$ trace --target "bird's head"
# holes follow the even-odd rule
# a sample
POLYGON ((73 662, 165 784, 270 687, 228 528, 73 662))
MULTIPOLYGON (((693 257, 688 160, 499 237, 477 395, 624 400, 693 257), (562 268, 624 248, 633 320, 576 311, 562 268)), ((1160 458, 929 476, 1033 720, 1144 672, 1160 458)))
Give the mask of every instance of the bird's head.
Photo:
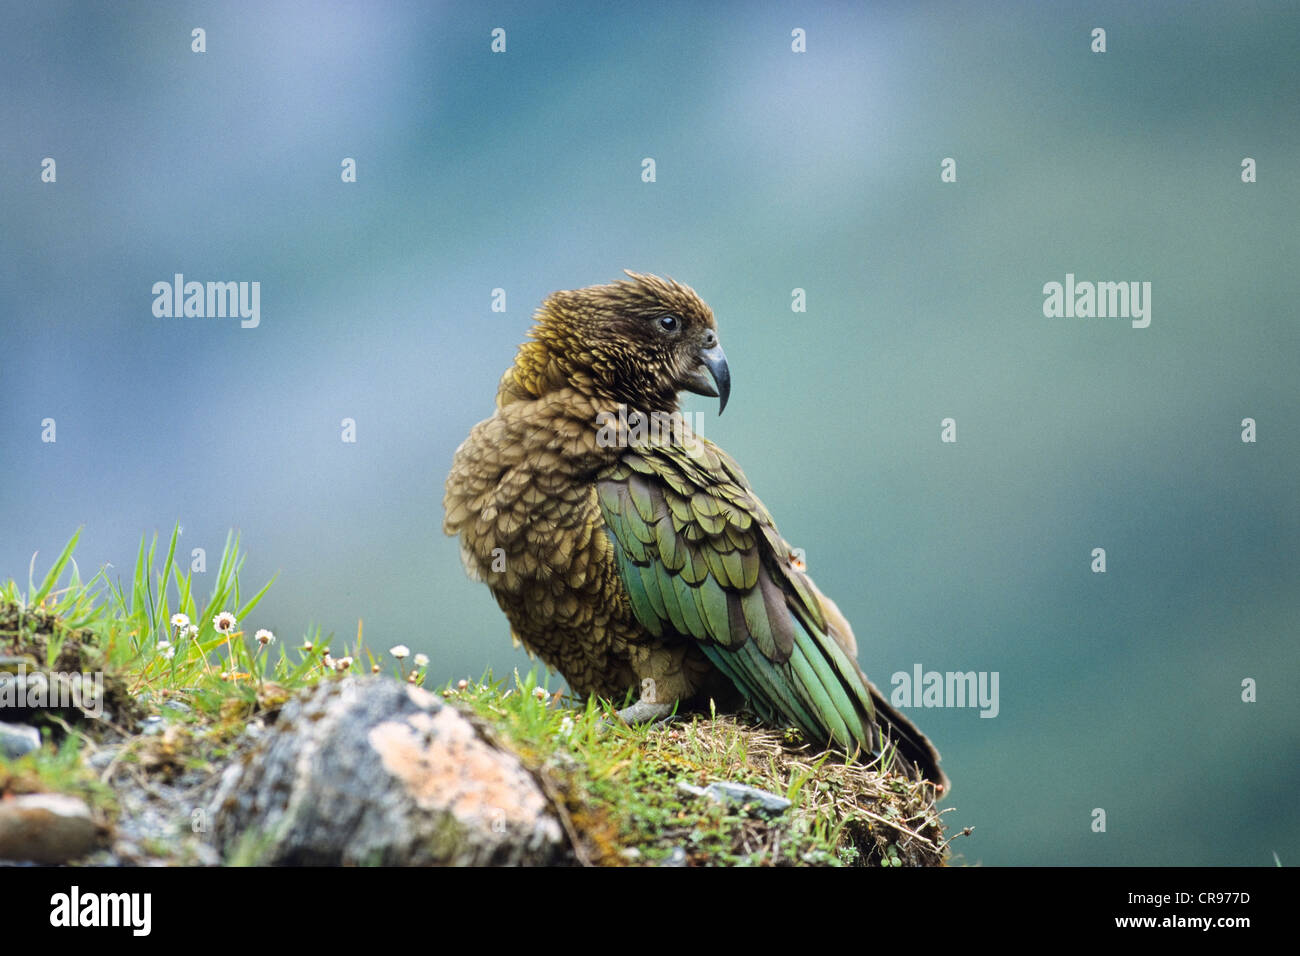
POLYGON ((537 313, 532 342, 522 348, 514 370, 531 392, 540 394, 548 384, 573 386, 599 397, 647 411, 677 411, 677 393, 685 391, 720 398, 719 414, 726 406, 730 388, 729 368, 719 340, 713 313, 692 289, 673 280, 628 272, 629 280, 550 294, 537 313))

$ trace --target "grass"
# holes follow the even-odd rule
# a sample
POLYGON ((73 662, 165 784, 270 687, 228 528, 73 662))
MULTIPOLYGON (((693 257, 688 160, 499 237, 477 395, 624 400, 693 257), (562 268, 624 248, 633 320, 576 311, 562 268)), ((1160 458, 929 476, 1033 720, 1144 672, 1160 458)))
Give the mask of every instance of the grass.
MULTIPOLYGON (((467 713, 494 741, 518 753, 547 791, 571 839, 575 862, 596 865, 683 863, 694 865, 933 865, 943 861, 946 847, 930 787, 835 754, 813 753, 792 731, 775 731, 726 714, 683 715, 663 724, 628 728, 607 701, 576 701, 539 685, 537 674, 449 683, 440 691, 445 701, 467 713), (681 785, 703 786, 716 780, 744 783, 791 800, 792 806, 779 814, 690 794, 681 785)), ((277 637, 250 629, 272 580, 250 595, 241 587, 239 537, 228 537, 209 592, 200 604, 193 573, 176 562, 178 527, 160 552, 157 539, 141 541, 133 574, 127 585, 110 580, 104 568, 84 582, 73 556, 80 532, 75 533, 38 584, 34 560, 25 591, 11 580, 0 586, 0 671, 37 670, 104 673, 105 719, 88 721, 76 709, 41 711, 36 720, 48 745, 15 761, 0 757, 0 794, 51 791, 83 796, 103 822, 111 824, 119 812, 114 780, 127 772, 145 787, 188 770, 216 772, 252 716, 272 720, 285 700, 302 689, 344 672, 390 672, 395 679, 422 686, 428 677, 426 660, 397 647, 400 658, 379 657, 365 646, 360 624, 355 641, 339 658, 317 628, 291 647, 277 637), (133 724, 149 715, 163 716, 166 732, 150 737, 132 733, 133 724), (104 745, 117 747, 107 768, 91 770, 89 757, 104 745), (223 614, 238 622, 223 629, 223 614)))
MULTIPOLYGON (((45 672, 103 674, 103 719, 91 719, 78 708, 42 709, 23 719, 39 728, 47 745, 14 761, 0 757, 0 795, 39 792, 67 793, 85 798, 99 821, 111 825, 120 814, 114 782, 125 774, 147 787, 184 769, 213 770, 226 757, 251 716, 274 713, 291 694, 339 671, 376 664, 375 656, 362 648, 360 628, 356 645, 335 659, 318 629, 292 648, 273 636, 261 643, 248 626, 219 631, 218 616, 227 611, 235 622, 252 622, 271 581, 249 595, 239 580, 243 560, 237 536, 229 535, 206 597, 198 596, 194 571, 182 569, 175 559, 179 530, 174 529, 163 552, 156 540, 141 540, 133 575, 127 583, 111 579, 106 568, 84 581, 73 555, 81 532, 74 534, 39 582, 35 577, 35 555, 25 589, 12 579, 0 585, 0 673, 45 672), (135 725, 150 714, 164 717, 166 732, 155 737, 133 733, 135 725), (90 758, 104 747, 120 748, 106 769, 90 769, 90 758)), ((423 681, 423 670, 406 675, 423 681)))
POLYGON ((815 753, 799 743, 794 731, 782 732, 757 726, 740 717, 712 714, 683 715, 667 723, 630 727, 619 721, 612 704, 592 699, 579 703, 537 686, 535 673, 516 674, 511 682, 486 678, 445 688, 442 696, 482 718, 487 730, 521 756, 562 810, 579 862, 597 865, 653 864, 674 861, 698 865, 936 865, 944 859, 943 837, 931 787, 831 753, 815 753), (793 801, 790 810, 770 814, 757 805, 715 802, 683 790, 682 784, 701 786, 717 781, 740 782, 793 801))
MULTIPOLYGON (((0 655, 52 670, 71 671, 102 669, 125 681, 128 696, 158 705, 177 698, 213 717, 230 716, 233 702, 243 704, 248 715, 331 673, 374 668, 380 660, 364 646, 360 624, 354 646, 336 658, 318 629, 291 649, 268 631, 238 626, 250 619, 275 578, 246 598, 238 575, 244 560, 237 535, 228 536, 209 594, 201 605, 195 593, 194 571, 182 569, 175 559, 179 528, 175 528, 159 564, 158 541, 142 539, 130 585, 111 581, 103 569, 85 583, 72 556, 81 531, 73 535, 38 586, 30 577, 26 593, 11 579, 0 587, 0 655), (222 631, 219 616, 227 614, 234 624, 222 631)), ((402 676, 423 682, 424 669, 401 669, 402 676)))

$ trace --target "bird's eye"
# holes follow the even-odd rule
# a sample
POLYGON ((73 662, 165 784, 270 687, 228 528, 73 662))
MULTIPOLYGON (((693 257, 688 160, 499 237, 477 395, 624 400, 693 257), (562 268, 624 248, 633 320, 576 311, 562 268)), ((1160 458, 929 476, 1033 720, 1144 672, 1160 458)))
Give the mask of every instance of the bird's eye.
POLYGON ((677 316, 670 314, 666 314, 659 317, 658 322, 659 326, 665 331, 670 332, 676 331, 679 327, 680 321, 677 316))

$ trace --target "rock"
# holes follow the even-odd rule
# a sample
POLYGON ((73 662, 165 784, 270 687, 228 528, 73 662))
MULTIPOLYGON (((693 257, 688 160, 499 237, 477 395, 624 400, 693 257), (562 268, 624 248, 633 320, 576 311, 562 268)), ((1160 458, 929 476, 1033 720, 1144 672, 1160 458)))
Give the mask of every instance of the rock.
POLYGON ((121 745, 102 747, 83 759, 92 770, 99 771, 105 770, 112 762, 121 749, 121 745))
POLYGON ((688 866, 688 859, 685 848, 678 846, 673 848, 668 856, 660 863, 660 867, 666 867, 675 868, 688 866))
POLYGON ((95 849, 100 835, 87 804, 79 798, 61 794, 44 793, 24 795, 0 801, 0 859, 29 861, 44 864, 60 864, 78 859, 95 849))
POLYGON ((209 807, 212 840, 224 856, 267 865, 540 865, 556 861, 565 850, 563 831, 539 785, 515 755, 491 744, 463 714, 419 688, 385 678, 349 678, 327 681, 289 702, 247 758, 228 767, 209 807))
POLYGON ((40 748, 41 744, 41 737, 39 731, 35 728, 27 725, 0 722, 0 754, 9 759, 15 759, 40 748))
POLYGON ((158 715, 149 715, 141 722, 138 733, 148 736, 162 734, 166 726, 164 718, 158 715))
POLYGON ((764 813, 771 814, 779 814, 790 808, 793 804, 790 800, 760 789, 743 784, 723 781, 710 783, 707 787, 700 788, 684 783, 678 783, 679 789, 697 796, 705 796, 717 802, 727 802, 739 805, 748 804, 764 813))

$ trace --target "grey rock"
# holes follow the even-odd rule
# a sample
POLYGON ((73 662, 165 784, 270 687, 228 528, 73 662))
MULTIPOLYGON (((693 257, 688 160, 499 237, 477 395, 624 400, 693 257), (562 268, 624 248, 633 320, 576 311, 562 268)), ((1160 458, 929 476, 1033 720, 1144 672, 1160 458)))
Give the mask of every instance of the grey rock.
POLYGON ((122 865, 138 865, 145 857, 143 850, 136 844, 127 840, 119 840, 112 846, 112 851, 122 865))
POLYGON ((166 725, 164 718, 158 715, 150 715, 141 722, 139 733, 148 736, 159 735, 164 732, 166 725))
POLYGON ((663 860, 659 865, 662 867, 685 867, 689 864, 686 852, 683 847, 678 846, 673 848, 668 857, 663 860))
POLYGON ((112 762, 121 748, 120 746, 110 746, 106 747, 102 747, 85 758, 87 763, 93 770, 102 771, 106 769, 112 762))
POLYGON ((15 759, 39 749, 41 745, 41 736, 37 729, 28 725, 0 722, 0 754, 9 759, 15 759))
POLYGON ((720 803, 730 803, 740 805, 748 804, 766 814, 781 814, 792 806, 792 801, 755 787, 739 783, 722 781, 711 783, 703 788, 684 783, 678 783, 679 789, 696 796, 703 796, 720 803))
POLYGON ((274 865, 540 865, 556 861, 565 850, 563 831, 538 783, 514 754, 497 748, 464 715, 420 688, 383 678, 348 678, 323 682, 309 694, 291 700, 246 759, 230 764, 208 808, 213 845, 226 857, 274 865))

